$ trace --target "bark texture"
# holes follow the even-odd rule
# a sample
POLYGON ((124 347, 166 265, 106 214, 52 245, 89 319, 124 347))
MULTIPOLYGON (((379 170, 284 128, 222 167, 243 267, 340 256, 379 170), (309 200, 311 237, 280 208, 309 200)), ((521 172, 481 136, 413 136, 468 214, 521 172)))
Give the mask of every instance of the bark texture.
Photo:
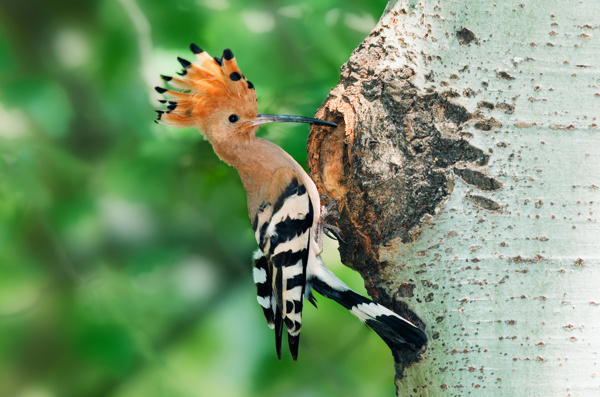
POLYGON ((321 192, 337 202, 341 216, 338 223, 347 244, 340 244, 341 261, 361 273, 370 295, 427 330, 430 340, 427 352, 395 352, 397 395, 464 395, 477 392, 519 395, 553 395, 563 391, 600 392, 597 367, 600 339, 597 285, 600 279, 597 218, 599 149, 596 125, 600 103, 598 65, 591 54, 599 52, 598 27, 585 19, 596 6, 578 4, 566 11, 557 0, 535 5, 468 2, 391 1, 379 23, 342 68, 340 80, 316 115, 338 123, 337 130, 313 127, 308 146, 310 172, 321 192), (591 289, 585 280, 595 280, 591 289))

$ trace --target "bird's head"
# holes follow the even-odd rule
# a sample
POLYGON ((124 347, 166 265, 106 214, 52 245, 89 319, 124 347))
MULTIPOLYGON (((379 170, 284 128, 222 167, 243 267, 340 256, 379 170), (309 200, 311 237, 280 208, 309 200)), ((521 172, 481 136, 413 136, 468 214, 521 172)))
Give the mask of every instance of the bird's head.
POLYGON ((252 83, 243 76, 231 50, 225 49, 221 58, 212 57, 193 43, 190 47, 197 59, 194 63, 181 58, 177 59, 184 68, 179 77, 161 76, 172 87, 168 88, 156 87, 156 91, 165 95, 168 99, 160 101, 167 106, 167 110, 159 110, 156 122, 177 127, 196 127, 203 131, 209 141, 225 141, 254 135, 259 125, 274 122, 287 122, 308 123, 337 126, 333 123, 313 118, 295 116, 258 114, 256 91, 252 83))

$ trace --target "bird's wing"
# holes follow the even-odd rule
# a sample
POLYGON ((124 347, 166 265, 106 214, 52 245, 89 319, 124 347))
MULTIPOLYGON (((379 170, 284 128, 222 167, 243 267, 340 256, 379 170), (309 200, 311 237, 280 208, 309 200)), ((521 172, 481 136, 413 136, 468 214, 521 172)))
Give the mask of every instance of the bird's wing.
POLYGON ((252 224, 259 249, 255 257, 255 281, 257 285, 258 299, 263 308, 269 325, 275 328, 277 355, 281 357, 281 339, 283 323, 287 327, 289 345, 294 361, 297 357, 303 301, 306 279, 306 270, 310 237, 310 230, 314 220, 313 207, 306 188, 297 172, 291 168, 283 167, 277 170, 261 193, 263 201, 254 217, 252 224), (265 287, 270 284, 270 289, 265 287))

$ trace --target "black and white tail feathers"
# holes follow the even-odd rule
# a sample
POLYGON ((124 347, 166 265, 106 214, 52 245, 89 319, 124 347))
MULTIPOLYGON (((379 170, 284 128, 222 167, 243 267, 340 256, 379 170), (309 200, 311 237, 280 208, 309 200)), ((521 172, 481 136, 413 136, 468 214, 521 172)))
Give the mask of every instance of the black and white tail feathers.
MULTIPOLYGON (((320 256, 315 257, 311 255, 307 269, 307 287, 304 295, 311 303, 315 303, 311 292, 311 288, 326 297, 335 301, 347 309, 376 332, 393 351, 402 348, 420 349, 427 343, 427 338, 424 332, 412 323, 383 306, 353 291, 322 264, 320 256)), ((258 250, 254 257, 254 278, 257 288, 257 300, 262 307, 269 326, 276 331, 277 349, 278 357, 280 357, 280 345, 282 329, 276 325, 282 320, 275 319, 276 311, 273 310, 274 300, 270 284, 267 259, 258 250)))
POLYGON ((411 322, 398 315, 387 308, 353 291, 328 269, 323 264, 321 258, 317 255, 313 266, 309 266, 307 282, 316 291, 322 295, 335 301, 347 309, 376 332, 392 350, 409 347, 417 350, 423 347, 427 341, 425 333, 411 322))
POLYGON ((253 256, 254 262, 253 277, 257 290, 257 298, 258 302, 262 308, 268 324, 269 328, 274 329, 274 312, 273 308, 275 303, 274 301, 271 287, 272 283, 271 276, 268 269, 268 261, 261 251, 257 250, 253 256))

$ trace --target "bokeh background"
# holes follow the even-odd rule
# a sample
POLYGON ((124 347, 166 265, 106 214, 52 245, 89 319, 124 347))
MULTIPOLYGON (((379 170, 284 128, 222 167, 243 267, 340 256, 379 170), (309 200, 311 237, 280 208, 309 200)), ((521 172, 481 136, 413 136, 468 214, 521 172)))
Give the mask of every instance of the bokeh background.
MULTIPOLYGON (((289 1, 196 0, 168 1, 148 0, 0 0, 0 397, 304 396, 393 396, 393 360, 385 344, 344 309, 321 297, 318 310, 307 305, 298 362, 293 362, 286 350, 281 362, 275 357, 273 332, 268 329, 255 298, 250 259, 255 243, 246 211, 245 196, 236 171, 220 162, 196 130, 172 129, 152 123, 159 96, 151 87, 161 84, 159 73, 170 75, 180 68, 175 56, 192 57, 188 47, 192 41, 218 57, 227 46, 233 50, 243 72, 256 84, 260 112, 312 116, 338 79, 340 66, 374 26, 387 1, 331 0, 289 1)), ((260 135, 275 141, 305 165, 307 125, 270 125, 261 129, 260 135)), ((340 264, 334 244, 326 246, 325 262, 354 288, 364 292, 361 278, 340 264)))

